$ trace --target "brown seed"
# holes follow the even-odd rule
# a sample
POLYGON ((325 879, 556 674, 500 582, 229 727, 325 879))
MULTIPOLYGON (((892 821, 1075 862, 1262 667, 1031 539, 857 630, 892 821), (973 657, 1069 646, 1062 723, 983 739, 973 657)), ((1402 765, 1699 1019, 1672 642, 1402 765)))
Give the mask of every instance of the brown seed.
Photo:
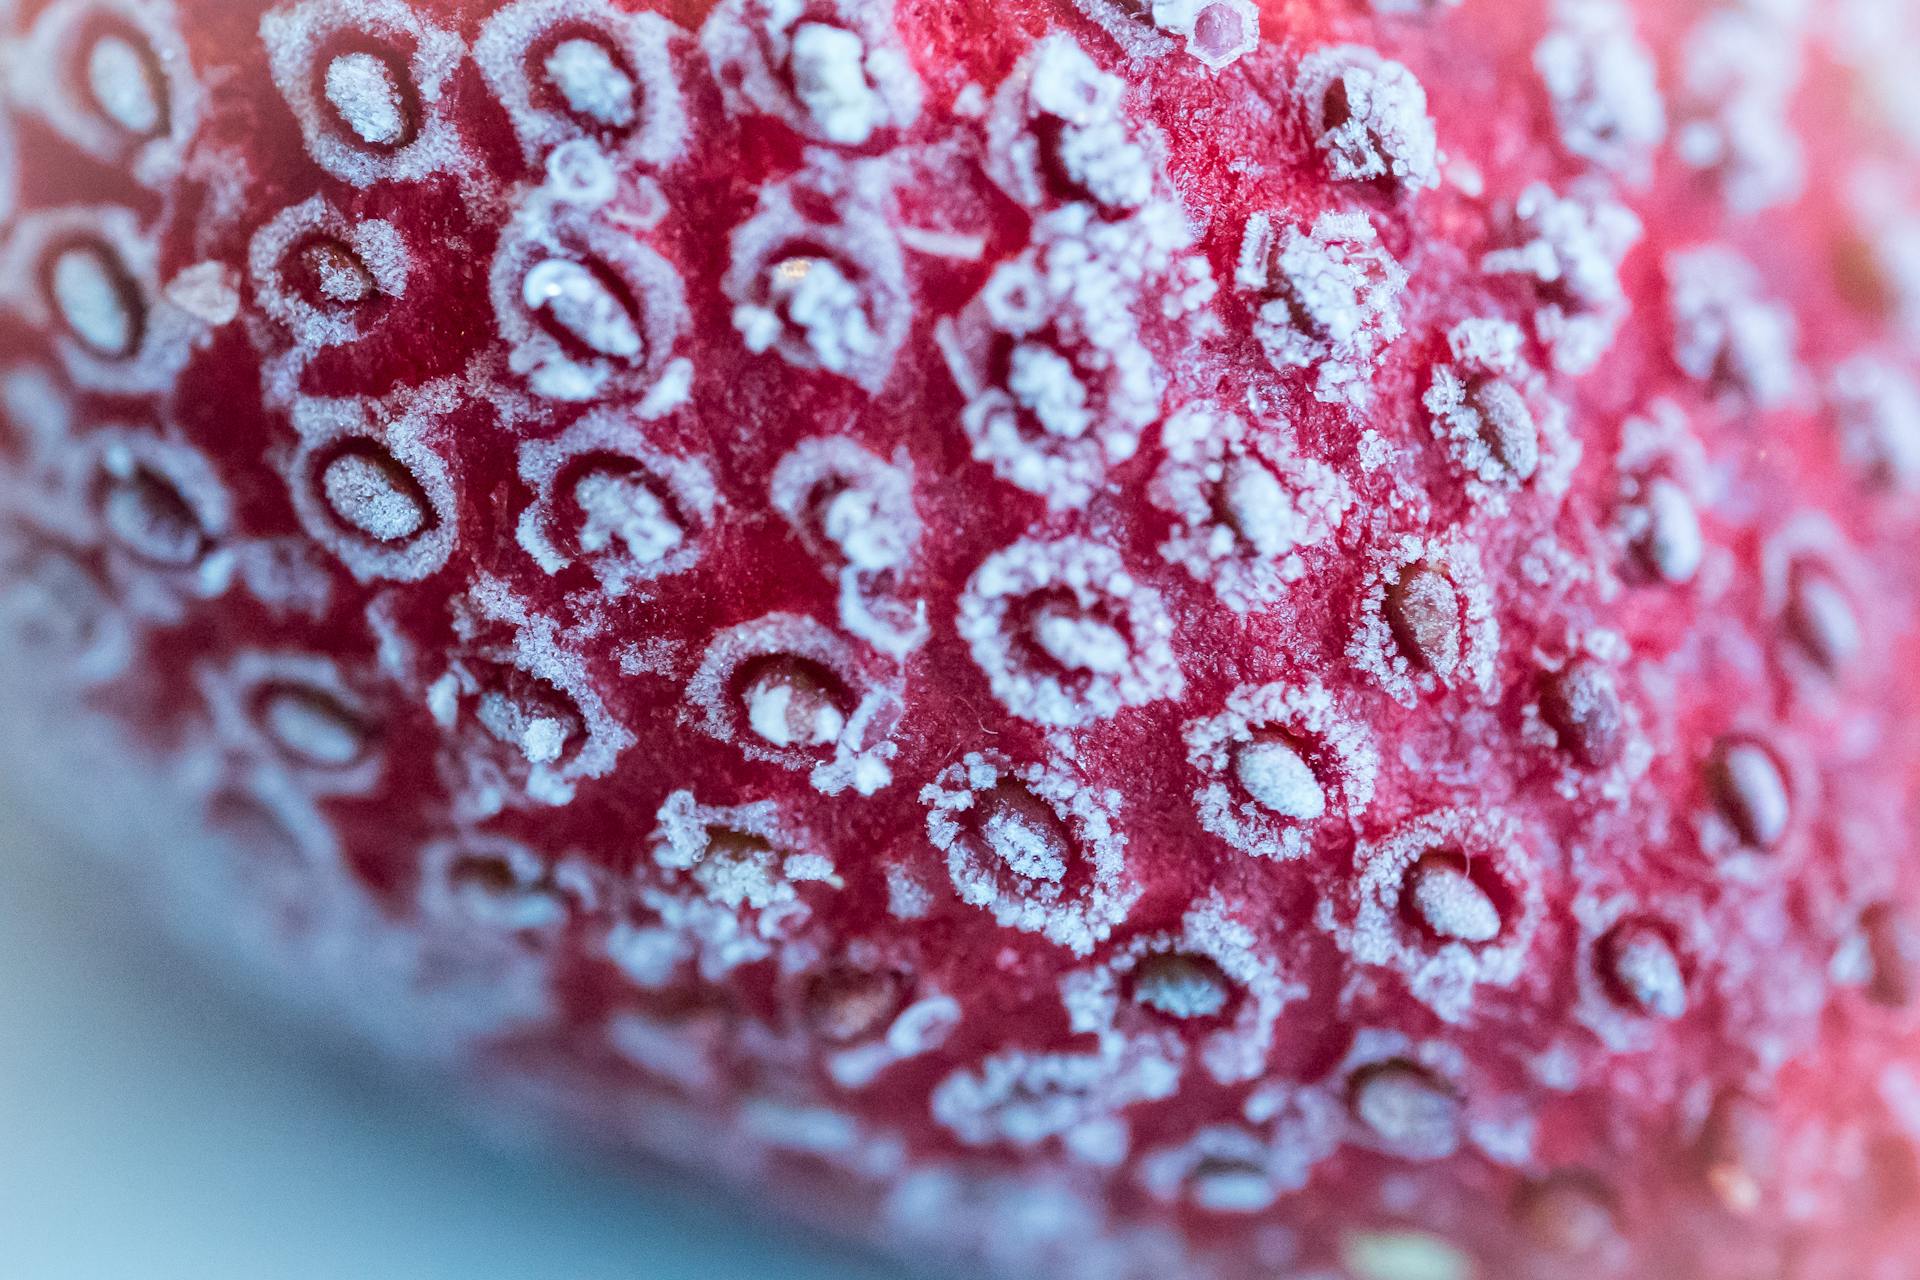
POLYGON ((1772 1119, 1755 1099, 1729 1088, 1716 1096, 1694 1149, 1702 1181, 1726 1209, 1737 1214, 1751 1214, 1759 1205, 1772 1170, 1777 1133, 1772 1119))
POLYGON ((1862 915, 1861 926, 1866 943, 1871 970, 1866 987, 1867 994, 1875 1001, 1890 1008, 1904 1008, 1913 1002, 1916 979, 1920 974, 1920 941, 1909 913, 1895 903, 1883 902, 1869 907, 1862 915))
POLYGON ((1463 641, 1460 598, 1453 582, 1439 568, 1423 563, 1410 566, 1388 591, 1385 604, 1387 619, 1407 659, 1444 679, 1450 678, 1460 662, 1463 641))
POLYGON ((1479 435, 1497 462, 1510 474, 1520 481, 1530 480, 1538 468, 1540 457, 1538 427, 1524 397, 1509 381, 1488 378, 1473 389, 1468 398, 1480 419, 1479 435))
POLYGON ((1663 477, 1656 477, 1648 483, 1644 500, 1639 509, 1642 525, 1634 539, 1633 550, 1645 570, 1656 578, 1672 584, 1682 584, 1692 579, 1704 555, 1704 540, 1693 502, 1678 485, 1663 477))
POLYGON ((1615 925, 1598 941, 1596 958, 1605 986, 1616 1001, 1642 1014, 1669 1020, 1683 1016, 1687 1007, 1686 977, 1663 927, 1648 919, 1630 918, 1615 925))
POLYGON ((880 1031, 900 1009, 905 993, 906 981, 903 975, 890 969, 874 970, 843 963, 830 965, 813 974, 806 982, 802 999, 802 1016, 809 1029, 822 1039, 839 1045, 862 1039, 880 1031))
POLYGON ((1785 834, 1790 817, 1789 792, 1783 772, 1771 753, 1756 743, 1742 739, 1731 739, 1720 742, 1709 764, 1708 782, 1717 810, 1745 845, 1763 849, 1773 847, 1785 834))
POLYGON ((1790 634, 1808 656, 1829 675, 1839 675, 1860 651, 1862 640, 1858 619, 1851 601, 1832 576, 1816 567, 1801 566, 1792 575, 1785 620, 1790 634))
POLYGON ((1561 1170, 1523 1187, 1516 1200, 1515 1215, 1521 1227, 1540 1249, 1559 1254, 1573 1256, 1593 1253, 1616 1235, 1617 1226, 1613 1198, 1607 1186, 1593 1175, 1581 1170, 1561 1170))
POLYGON ((1612 673, 1603 665, 1590 659, 1579 659, 1546 676, 1541 689, 1540 710, 1543 720, 1557 735, 1560 747, 1582 765, 1592 769, 1604 768, 1619 760, 1626 737, 1625 715, 1612 673))
POLYGON ((1452 1090, 1426 1069, 1406 1060, 1395 1059, 1365 1067, 1354 1073, 1349 1084, 1349 1106, 1355 1118, 1389 1143, 1435 1157, 1449 1153, 1457 1146, 1460 1122, 1460 1101, 1452 1090))

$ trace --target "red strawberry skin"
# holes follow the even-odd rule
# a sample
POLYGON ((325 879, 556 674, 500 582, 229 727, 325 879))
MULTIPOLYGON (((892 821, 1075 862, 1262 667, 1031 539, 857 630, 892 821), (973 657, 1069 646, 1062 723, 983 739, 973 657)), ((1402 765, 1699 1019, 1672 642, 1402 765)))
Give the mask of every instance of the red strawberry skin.
POLYGON ((233 909, 401 1047, 611 1147, 693 1160, 903 1255, 1008 1275, 1463 1277, 1900 1277, 1920 1254, 1914 1013, 1915 491, 1920 485, 1912 122, 1900 5, 1359 0, 899 0, 243 2, 0 0, 0 569, 11 671, 57 700, 29 734, 104 719, 121 737, 108 768, 191 797, 233 909))

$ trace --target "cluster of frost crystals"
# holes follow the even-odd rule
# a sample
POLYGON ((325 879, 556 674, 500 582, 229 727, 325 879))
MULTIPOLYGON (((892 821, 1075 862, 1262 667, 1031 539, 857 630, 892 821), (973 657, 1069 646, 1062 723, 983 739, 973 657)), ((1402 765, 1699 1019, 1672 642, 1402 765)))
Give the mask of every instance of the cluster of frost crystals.
POLYGON ((770 501, 822 567, 838 578, 841 627, 893 658, 904 658, 924 643, 929 634, 924 598, 912 598, 906 580, 913 570, 923 527, 914 506, 912 464, 903 450, 889 463, 846 437, 830 436, 803 440, 776 465, 770 483, 770 501))
POLYGON ((1606 352, 1631 308, 1619 278, 1621 263, 1642 237, 1643 227, 1634 212, 1612 199, 1598 183, 1577 183, 1562 197, 1544 183, 1530 184, 1513 205, 1509 235, 1512 245, 1486 253, 1480 266, 1488 273, 1526 276, 1538 282, 1542 300, 1533 317, 1536 337, 1551 351, 1556 369, 1569 374, 1588 373, 1606 352))
POLYGON ((738 967, 765 959, 813 918, 801 887, 818 884, 837 890, 843 885, 832 860, 809 834, 787 820, 772 800, 727 807, 700 804, 691 790, 672 792, 660 809, 651 839, 651 861, 665 882, 644 884, 638 898, 650 920, 616 926, 604 940, 608 955, 638 986, 666 986, 683 966, 694 961, 703 980, 717 982, 738 967))
POLYGON ((1385 348, 1404 332, 1398 306, 1408 274, 1380 244, 1377 232, 1362 212, 1321 213, 1309 231, 1293 225, 1277 228, 1267 214, 1257 214, 1248 221, 1235 274, 1238 287, 1260 301, 1253 331, 1274 368, 1316 369, 1315 397, 1324 402, 1364 408, 1371 399, 1372 377, 1385 348))
POLYGON ((1439 181, 1437 143, 1424 89, 1405 66, 1361 45, 1340 45, 1317 49, 1301 61, 1293 91, 1306 112, 1309 129, 1336 179, 1352 181, 1388 181, 1409 191, 1436 186, 1439 181))
POLYGON ((1453 361, 1436 364, 1423 403, 1431 417, 1431 429, 1465 477, 1469 495, 1493 511, 1504 511, 1509 495, 1523 487, 1554 497, 1564 493, 1581 452, 1567 431, 1565 406, 1549 395, 1544 381, 1521 356, 1524 338, 1519 327, 1500 319, 1471 319, 1454 326, 1447 336, 1453 361))
POLYGON ((885 167, 878 163, 846 164, 827 154, 791 180, 762 186, 755 213, 732 233, 730 264, 722 285, 733 306, 732 321, 748 349, 756 354, 772 350, 796 367, 823 370, 846 378, 873 393, 882 389, 912 325, 913 305, 906 284, 904 258, 886 210, 892 194, 885 167))
POLYGON ((633 411, 598 411, 584 416, 556 438, 523 442, 519 452, 519 474, 536 496, 516 524, 519 543, 544 572, 555 575, 576 562, 587 563, 606 596, 618 598, 653 579, 686 572, 698 564, 720 500, 714 479, 705 461, 671 452, 653 444, 633 411))
POLYGON ((1534 62, 1551 99, 1565 149, 1604 168, 1635 178, 1643 176, 1651 154, 1667 137, 1667 112, 1659 91, 1654 60, 1634 32, 1631 10, 1619 0, 1556 0, 1554 27, 1535 49, 1534 62))
POLYGON ((1125 878, 1126 837, 1116 826, 1121 794, 1086 784, 1062 766, 1016 765, 996 752, 974 752, 947 768, 919 796, 929 809, 927 827, 931 841, 945 856, 954 888, 964 902, 987 909, 1001 925, 1041 935, 1079 955, 1089 954, 1126 916, 1140 891, 1125 878))
POLYGON ((984 1059, 976 1068, 957 1069, 934 1087, 929 1100, 932 1117, 962 1143, 972 1146, 1007 1145, 1028 1149, 1057 1138, 1069 1152, 1103 1166, 1124 1157, 1128 1136, 1122 1113, 1129 1105, 1171 1097, 1178 1090, 1178 1067, 1137 1046, 1121 1045, 1111 1052, 1038 1052, 1015 1048, 1003 1050, 984 1059))
POLYGON ((1198 581, 1210 583, 1223 603, 1240 613, 1275 605, 1307 572, 1305 552, 1332 542, 1354 500, 1350 488, 1334 469, 1297 453, 1284 430, 1275 425, 1251 426, 1242 418, 1205 404, 1186 407, 1167 420, 1161 432, 1166 457, 1149 490, 1150 501, 1176 519, 1160 552, 1170 562, 1182 566, 1198 581))
POLYGON ((450 88, 467 49, 458 35, 425 20, 402 0, 359 0, 345 7, 328 0, 306 0, 265 13, 259 27, 273 81, 300 125, 309 155, 326 172, 357 187, 368 187, 383 181, 416 181, 432 174, 463 169, 468 160, 451 112, 450 88))
POLYGON ((846 146, 865 146, 880 131, 907 128, 918 120, 925 92, 895 28, 892 0, 724 0, 708 17, 699 37, 731 113, 762 113, 782 120, 807 139, 846 146))
MULTIPOLYGON (((94 159, 123 169, 144 185, 159 187, 176 176, 197 130, 204 97, 180 33, 178 13, 169 0, 59 0, 43 9, 6 64, 6 89, 22 108, 37 114, 69 144, 94 159)), ((0 169, 5 166, 5 144, 0 142, 0 169)), ((0 221, 4 220, 5 197, 0 195, 0 221)))
POLYGON ((1688 166, 1714 174, 1732 211, 1747 215, 1794 200, 1804 187, 1805 163, 1801 143, 1789 119, 1791 100, 1803 72, 1797 38, 1760 14, 1724 8, 1703 19, 1688 36, 1683 55, 1680 111, 1674 135, 1674 153, 1688 166))
POLYGON ((1674 330, 1674 358, 1684 372, 1737 400, 1761 409, 1776 408, 1793 396, 1801 380, 1795 351, 1797 323, 1787 305, 1762 299, 1762 276, 1751 263, 1730 248, 1710 246, 1675 253, 1668 258, 1669 304, 1674 330))
POLYGON ((308 350, 349 344, 365 336, 378 300, 405 297, 410 275, 410 253, 397 227, 382 219, 351 220, 318 194, 273 216, 256 231, 249 244, 248 263, 254 298, 263 314, 287 332, 295 344, 308 350))
POLYGON ((576 205, 544 186, 525 193, 502 236, 490 269, 489 292, 500 335, 508 350, 508 365, 539 396, 568 403, 618 398, 640 399, 666 385, 683 365, 673 359, 673 347, 688 319, 683 285, 672 265, 628 230, 590 206, 576 205))
POLYGON ((1039 42, 996 92, 987 120, 988 174, 1014 199, 1035 210, 1059 202, 1086 202, 1104 210, 1124 213, 1139 209, 1152 199, 1162 166, 1158 145, 1128 120, 1121 101, 1126 87, 1121 79, 1102 71, 1070 36, 1055 34, 1039 42))
POLYGON ((167 299, 158 276, 159 249, 132 209, 116 206, 65 206, 21 214, 0 249, 0 309, 11 310, 37 331, 49 333, 68 377, 81 389, 119 395, 140 395, 169 391, 190 357, 193 342, 204 332, 202 322, 167 299))
POLYGON ((1326 819, 1339 826, 1360 818, 1371 801, 1380 760, 1365 726, 1341 714, 1331 693, 1317 683, 1242 685, 1229 694, 1222 712, 1187 724, 1184 733, 1189 760, 1202 779, 1192 796, 1202 826, 1237 849, 1257 857, 1292 860, 1310 853, 1315 827, 1326 819))
POLYGON ((736 745, 745 756, 807 773, 812 786, 831 796, 850 789, 870 796, 893 782, 890 762, 900 749, 891 737, 904 711, 897 681, 890 680, 853 646, 818 621, 804 615, 777 613, 724 630, 715 636, 688 687, 686 717, 716 740, 736 745))
POLYGON ((310 794, 364 794, 378 784, 382 771, 377 719, 370 700, 337 662, 323 655, 246 649, 221 666, 204 665, 196 676, 222 747, 235 755, 284 772, 310 794))
POLYGON ((554 620, 535 613, 501 581, 483 574, 452 605, 456 643, 443 671, 426 690, 426 707, 443 732, 442 768, 461 816, 478 821, 509 807, 559 806, 571 802, 581 781, 609 776, 621 754, 637 739, 608 712, 582 654, 554 620))
POLYGON ((455 384, 437 383, 381 401, 307 398, 296 403, 290 415, 299 445, 280 462, 295 511, 309 537, 337 557, 359 581, 420 581, 441 569, 452 555, 459 535, 454 481, 444 456, 446 418, 463 404, 462 393, 455 384))
POLYGON ((1360 595, 1360 618, 1346 652, 1355 669, 1377 681, 1396 702, 1411 708, 1421 696, 1445 688, 1470 687, 1491 698, 1497 690, 1498 622, 1477 548, 1456 529, 1435 535, 1406 534, 1384 546, 1374 557, 1360 595), (1410 653, 1391 616, 1390 599, 1396 588, 1415 572, 1433 574, 1444 580, 1458 614, 1448 622, 1456 627, 1457 656, 1443 671, 1410 653))
POLYGON ((1858 355, 1843 362, 1829 377, 1828 401, 1846 457, 1862 474, 1889 488, 1909 490, 1920 486, 1920 387, 1896 362, 1873 355, 1858 355))
POLYGON ((631 13, 587 0, 517 0, 492 15, 474 43, 474 59, 491 90, 509 114, 525 155, 534 160, 570 142, 591 142, 639 164, 657 168, 673 163, 685 153, 687 125, 669 45, 678 30, 658 13, 631 13))
POLYGON ((1307 994, 1302 986, 1284 980, 1253 930, 1233 914, 1225 898, 1217 893, 1204 897, 1183 914, 1180 929, 1133 938, 1096 967, 1067 974, 1060 986, 1073 1033, 1095 1035, 1103 1055, 1118 1059, 1143 1053, 1179 1068, 1188 1058, 1190 1040, 1202 1068, 1218 1083, 1237 1083, 1260 1075, 1271 1053, 1277 1017, 1285 1005, 1307 994))
POLYGON ((1017 716, 1047 726, 1075 727, 1110 718, 1124 709, 1179 696, 1185 684, 1171 644, 1172 621, 1156 591, 1134 580, 1113 548, 1080 537, 1052 541, 1024 540, 992 555, 973 573, 959 602, 956 628, 1002 703, 1017 716))
POLYGON ((1352 883, 1322 899, 1315 920, 1357 964, 1399 968, 1411 993, 1445 1021, 1459 1023, 1470 1016, 1474 991, 1479 985, 1510 986, 1523 975, 1530 946, 1544 910, 1536 866, 1516 822, 1501 813, 1449 808, 1418 817, 1379 841, 1363 842, 1354 854, 1356 876, 1352 883), (1452 856, 1467 870, 1458 873, 1459 892, 1438 891, 1423 897, 1418 868, 1435 855, 1452 856), (1497 898, 1467 884, 1469 873, 1484 875, 1500 886, 1497 898), (1489 921, 1478 919, 1490 906, 1497 914, 1489 921))

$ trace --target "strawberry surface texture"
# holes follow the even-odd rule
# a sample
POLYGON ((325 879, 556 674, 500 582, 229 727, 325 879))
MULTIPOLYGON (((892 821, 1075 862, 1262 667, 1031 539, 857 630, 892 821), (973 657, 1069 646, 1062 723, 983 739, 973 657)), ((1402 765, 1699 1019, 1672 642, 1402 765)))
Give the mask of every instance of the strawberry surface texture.
POLYGON ((0 0, 0 604, 15 737, 111 736, 65 779, 79 810, 162 796, 124 861, 198 888, 201 922, 431 1070, 607 1150, 683 1158, 853 1237, 960 1274, 1065 1280, 1493 1280, 1585 1274, 1655 1280, 1895 1280, 1920 1267, 1920 866, 1914 855, 1920 583, 1920 9, 1847 0, 0 0))

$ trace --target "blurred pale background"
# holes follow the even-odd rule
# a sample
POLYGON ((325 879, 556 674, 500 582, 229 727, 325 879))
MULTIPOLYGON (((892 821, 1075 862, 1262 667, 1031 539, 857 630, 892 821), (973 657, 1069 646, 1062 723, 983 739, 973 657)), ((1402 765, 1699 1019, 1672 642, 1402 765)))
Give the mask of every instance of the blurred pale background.
POLYGON ((422 1095, 226 989, 161 939, 93 859, 53 838, 0 789, 0 1274, 9 1280, 900 1280, 895 1271, 753 1218, 746 1207, 666 1173, 631 1181, 484 1146, 422 1095))

